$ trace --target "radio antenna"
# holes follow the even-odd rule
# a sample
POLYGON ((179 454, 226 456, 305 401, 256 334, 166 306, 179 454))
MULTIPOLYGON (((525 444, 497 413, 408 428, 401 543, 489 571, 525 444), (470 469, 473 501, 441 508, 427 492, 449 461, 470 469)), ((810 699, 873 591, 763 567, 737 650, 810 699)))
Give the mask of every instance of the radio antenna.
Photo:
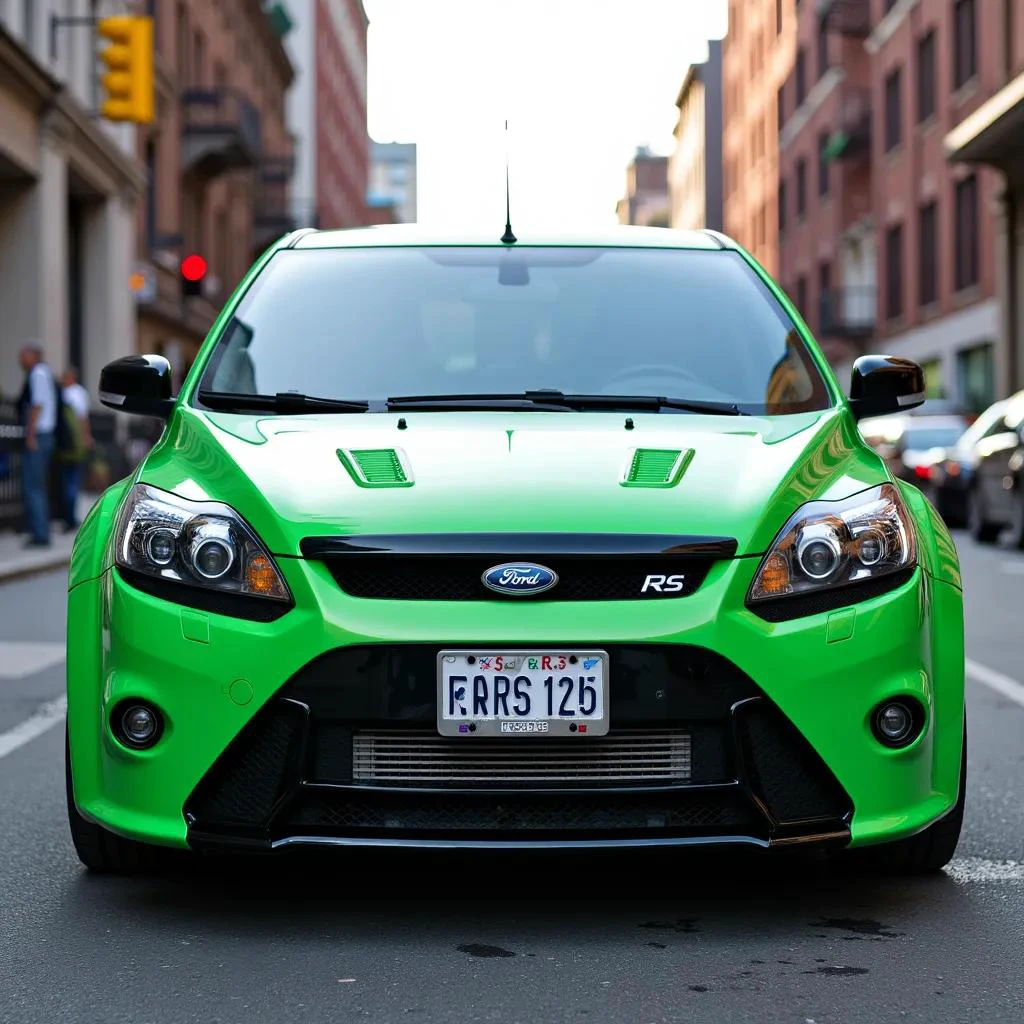
POLYGON ((508 135, 508 122, 506 118, 505 123, 506 149, 506 221, 504 233, 501 237, 500 241, 504 244, 513 244, 517 242, 517 238, 513 232, 510 221, 510 200, 509 177, 509 158, 508 135))

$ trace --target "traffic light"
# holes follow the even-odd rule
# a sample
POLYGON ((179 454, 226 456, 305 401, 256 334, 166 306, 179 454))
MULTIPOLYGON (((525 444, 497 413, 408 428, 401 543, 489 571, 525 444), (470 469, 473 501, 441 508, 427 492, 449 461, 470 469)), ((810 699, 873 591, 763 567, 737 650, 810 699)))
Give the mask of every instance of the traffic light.
POLYGON ((100 19, 97 23, 97 33, 112 42, 99 56, 110 70, 100 78, 107 97, 102 103, 100 109, 103 116, 109 120, 151 124, 154 118, 154 80, 153 23, 151 17, 123 15, 100 19))
POLYGON ((203 257, 197 254, 190 254, 181 261, 180 268, 182 279, 182 293, 184 297, 203 296, 203 287, 202 283, 207 271, 207 262, 203 257))

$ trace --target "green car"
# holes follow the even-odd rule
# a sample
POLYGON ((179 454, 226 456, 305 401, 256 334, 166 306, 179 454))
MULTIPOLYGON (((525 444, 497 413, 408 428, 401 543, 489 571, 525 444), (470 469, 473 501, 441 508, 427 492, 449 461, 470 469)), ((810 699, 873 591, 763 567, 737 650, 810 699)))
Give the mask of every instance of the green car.
POLYGON ((965 807, 963 598, 956 550, 947 529, 916 487, 896 481, 858 434, 857 418, 901 411, 923 402, 923 374, 913 362, 879 355, 858 360, 847 399, 792 304, 745 250, 718 233, 622 228, 575 238, 450 237, 404 226, 289 234, 264 255, 229 300, 176 397, 167 361, 157 356, 128 356, 103 370, 100 399, 110 408, 166 420, 162 436, 135 473, 103 494, 80 531, 71 562, 68 625, 68 809, 75 848, 89 869, 123 871, 152 864, 163 847, 199 852, 276 851, 299 846, 562 847, 740 844, 767 849, 809 845, 889 870, 936 871, 954 855, 965 807))

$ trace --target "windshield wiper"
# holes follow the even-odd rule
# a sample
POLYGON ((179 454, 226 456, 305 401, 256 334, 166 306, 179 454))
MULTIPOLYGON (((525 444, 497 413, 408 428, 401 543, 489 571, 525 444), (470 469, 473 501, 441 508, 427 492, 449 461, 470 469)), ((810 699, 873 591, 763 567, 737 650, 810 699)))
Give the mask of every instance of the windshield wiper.
POLYGON ((735 403, 685 399, 660 396, 615 395, 566 393, 556 389, 536 389, 515 393, 454 394, 389 397, 386 401, 387 409, 456 409, 524 407, 535 410, 573 410, 658 411, 668 409, 717 415, 744 415, 735 403))
POLYGON ((274 395, 205 391, 200 390, 198 394, 200 401, 211 408, 226 411, 265 411, 283 415, 322 411, 349 412, 366 412, 370 408, 366 400, 336 399, 311 396, 295 392, 280 392, 274 395))

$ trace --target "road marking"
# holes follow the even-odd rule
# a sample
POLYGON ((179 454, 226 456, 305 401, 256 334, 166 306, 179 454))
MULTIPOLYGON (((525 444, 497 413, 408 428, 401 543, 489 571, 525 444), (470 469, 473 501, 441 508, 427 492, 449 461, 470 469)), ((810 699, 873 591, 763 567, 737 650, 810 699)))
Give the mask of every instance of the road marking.
POLYGON ((987 667, 970 659, 965 659, 965 672, 972 678, 1013 701, 1024 708, 1024 685, 1008 676, 987 667))
POLYGON ((978 882, 1011 882, 1024 881, 1024 863, 1011 860, 1001 861, 972 857, 954 859, 945 870, 954 880, 961 883, 978 882))
POLYGON ((33 715, 5 733, 0 733, 0 758, 4 757, 30 742, 47 731, 63 719, 66 713, 67 705, 66 696, 62 695, 40 707, 33 715))
POLYGON ((64 661, 66 648, 64 643, 38 642, 0 641, 0 679, 15 679, 35 674, 64 661))

